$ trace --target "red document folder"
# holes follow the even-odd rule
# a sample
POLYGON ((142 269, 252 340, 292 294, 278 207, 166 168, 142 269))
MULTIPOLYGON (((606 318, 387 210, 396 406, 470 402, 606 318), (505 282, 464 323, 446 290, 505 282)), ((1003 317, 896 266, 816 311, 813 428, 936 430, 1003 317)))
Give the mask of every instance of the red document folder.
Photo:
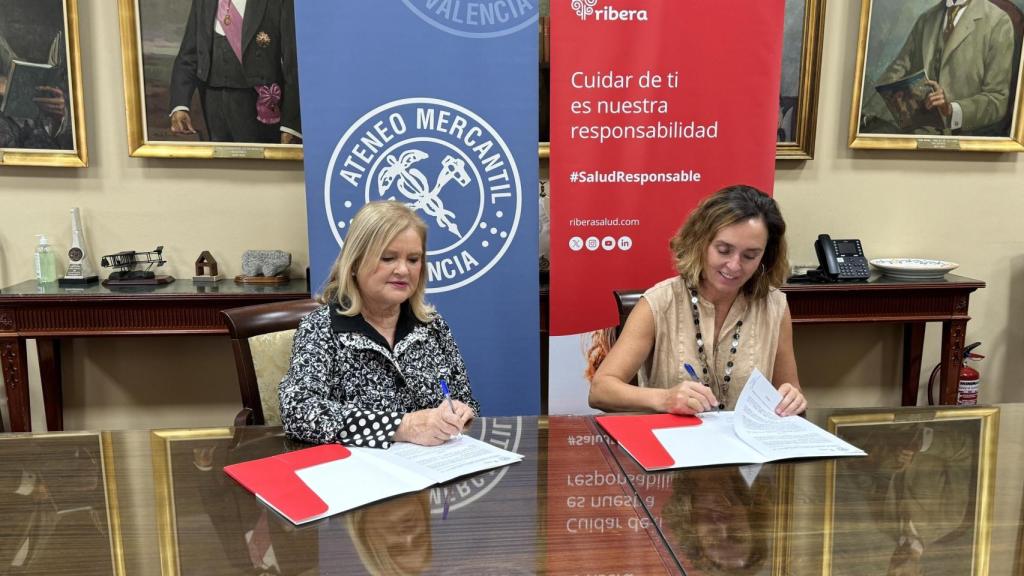
POLYGON ((297 470, 347 458, 352 454, 346 447, 338 444, 326 444, 255 460, 226 466, 224 471, 251 492, 294 522, 300 523, 328 513, 328 505, 304 482, 296 474, 297 470))
POLYGON ((413 492, 466 475, 519 462, 523 457, 463 434, 439 446, 425 447, 398 441, 388 450, 360 447, 347 448, 337 444, 321 445, 224 467, 225 472, 265 503, 296 524, 302 524, 401 494, 413 492))
POLYGON ((654 434, 654 430, 658 429, 700 425, 702 421, 698 417, 667 414, 651 414, 649 415, 601 416, 596 418, 597 422, 645 469, 652 470, 675 467, 676 462, 654 434))

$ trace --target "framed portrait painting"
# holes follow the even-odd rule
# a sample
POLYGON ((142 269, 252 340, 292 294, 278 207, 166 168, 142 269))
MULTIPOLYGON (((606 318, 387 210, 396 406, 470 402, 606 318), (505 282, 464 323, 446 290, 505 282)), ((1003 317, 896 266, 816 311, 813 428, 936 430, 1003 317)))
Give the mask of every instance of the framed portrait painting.
POLYGON ((82 84, 81 56, 79 44, 77 0, 5 0, 0 9, 0 127, 0 166, 86 167, 88 163, 82 84))
POLYGON ((777 136, 776 159, 812 159, 814 152, 825 5, 825 0, 786 0, 777 136))
POLYGON ((833 415, 827 425, 832 433, 868 452, 865 458, 842 459, 828 464, 825 513, 824 574, 939 574, 988 575, 995 463, 999 408, 981 407, 833 415))
POLYGON ((1024 127, 1021 116, 1021 48, 1024 37, 1024 0, 970 0, 950 6, 936 0, 906 0, 902 1, 862 0, 860 30, 850 122, 849 147, 856 149, 935 149, 1010 152, 1024 151, 1024 127))
POLYGON ((243 4, 243 14, 232 1, 223 6, 216 0, 118 0, 129 149, 130 156, 169 158, 238 158, 302 160, 302 145, 293 0, 251 0, 243 4))

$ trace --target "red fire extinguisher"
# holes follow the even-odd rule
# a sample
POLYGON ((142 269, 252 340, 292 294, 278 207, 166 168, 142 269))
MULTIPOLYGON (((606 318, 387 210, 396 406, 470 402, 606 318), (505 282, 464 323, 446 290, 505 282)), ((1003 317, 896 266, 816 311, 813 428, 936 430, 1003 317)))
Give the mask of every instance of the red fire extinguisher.
MULTIPOLYGON (((969 365, 967 361, 984 359, 984 355, 974 353, 973 350, 980 346, 982 342, 974 342, 963 349, 963 360, 958 379, 957 405, 976 405, 980 380, 980 374, 977 369, 969 365)), ((928 405, 934 405, 933 396, 933 385, 940 371, 941 364, 935 366, 928 383, 928 405)))

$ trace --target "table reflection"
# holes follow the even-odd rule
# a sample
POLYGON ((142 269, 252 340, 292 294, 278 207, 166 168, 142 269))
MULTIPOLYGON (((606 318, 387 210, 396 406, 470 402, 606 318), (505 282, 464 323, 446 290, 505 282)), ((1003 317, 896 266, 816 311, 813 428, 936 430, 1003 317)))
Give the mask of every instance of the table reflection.
MULTIPOLYGON (((0 437, 0 513, 4 527, 0 532, 0 574, 43 575, 67 571, 68 558, 74 558, 77 564, 75 574, 108 575, 115 573, 116 554, 112 544, 111 523, 108 503, 104 459, 109 450, 100 434, 67 434, 22 438, 8 436, 0 437)), ((111 497, 112 510, 116 515, 116 497, 111 497)))
POLYGON ((222 472, 225 465, 303 447, 284 438, 279 427, 0 436, 0 574, 172 575, 355 575, 624 574, 869 575, 900 574, 956 575, 1017 574, 1024 563, 1022 487, 1024 483, 1024 404, 999 408, 812 412, 809 419, 869 451, 868 458, 824 459, 646 473, 587 417, 479 418, 471 432, 474 437, 526 455, 521 463, 473 475, 301 526, 290 524, 222 472))
POLYGON ((980 559, 976 552, 988 552, 987 538, 990 513, 985 504, 991 501, 991 483, 986 481, 994 462, 996 408, 942 410, 934 417, 911 421, 901 421, 892 413, 866 413, 833 417, 832 423, 837 435, 869 452, 866 458, 846 459, 836 462, 832 483, 832 533, 831 560, 834 574, 854 574, 868 566, 877 573, 895 576, 942 573, 972 574, 980 559), (857 527, 853 532, 843 527, 857 527))
POLYGON ((619 446, 611 450, 631 481, 640 502, 661 528, 665 541, 687 574, 811 575, 976 575, 1010 573, 1024 548, 1015 514, 1022 507, 1019 486, 1024 473, 1024 454, 1020 433, 1004 439, 999 434, 1001 420, 1016 430, 1024 429, 1024 406, 918 409, 811 410, 807 418, 867 452, 867 458, 811 459, 759 465, 736 465, 647 473, 619 446), (999 491, 995 474, 997 451, 1013 455, 1006 465, 1008 486, 999 491), (1000 496, 1013 518, 1003 529, 993 525, 993 511, 1000 496), (671 491, 659 488, 671 477, 671 491))
POLYGON ((778 490, 775 467, 755 465, 744 467, 705 468, 680 472, 675 475, 672 494, 663 511, 666 536, 683 555, 686 560, 683 566, 695 568, 702 574, 758 574, 771 566, 769 561, 772 551, 772 535, 781 527, 775 525, 778 490))
POLYGON ((429 491, 402 496, 351 512, 346 518, 346 528, 364 565, 371 574, 421 574, 431 566, 432 550, 429 491))

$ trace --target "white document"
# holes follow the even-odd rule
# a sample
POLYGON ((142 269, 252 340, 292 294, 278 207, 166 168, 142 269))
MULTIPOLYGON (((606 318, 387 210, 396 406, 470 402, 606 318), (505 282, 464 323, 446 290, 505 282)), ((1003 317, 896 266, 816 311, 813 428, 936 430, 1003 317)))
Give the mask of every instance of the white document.
POLYGON ((781 395, 759 371, 755 370, 748 380, 738 400, 735 411, 700 413, 701 425, 672 428, 655 429, 653 433, 675 462, 674 468, 730 464, 752 464, 793 458, 816 457, 861 456, 867 454, 799 416, 780 417, 773 411, 781 400, 781 395))
MULTIPOLYGON (((351 455, 346 458, 332 461, 297 470, 295 474, 328 505, 328 510, 323 514, 298 521, 288 518, 298 524, 333 515, 393 496, 416 491, 465 475, 518 462, 524 459, 522 455, 507 451, 465 435, 461 435, 441 445, 430 447, 401 442, 394 443, 389 450, 354 447, 349 448, 351 455)), ((288 517, 271 502, 263 500, 284 516, 288 517)))
MULTIPOLYGON (((523 460, 522 455, 504 450, 466 435, 460 435, 439 446, 429 447, 408 443, 400 442, 393 444, 389 450, 383 452, 375 451, 378 455, 390 460, 403 467, 433 480, 433 483, 442 483, 451 479, 480 471, 511 464, 523 460)), ((351 450, 373 450, 356 448, 351 450)))

